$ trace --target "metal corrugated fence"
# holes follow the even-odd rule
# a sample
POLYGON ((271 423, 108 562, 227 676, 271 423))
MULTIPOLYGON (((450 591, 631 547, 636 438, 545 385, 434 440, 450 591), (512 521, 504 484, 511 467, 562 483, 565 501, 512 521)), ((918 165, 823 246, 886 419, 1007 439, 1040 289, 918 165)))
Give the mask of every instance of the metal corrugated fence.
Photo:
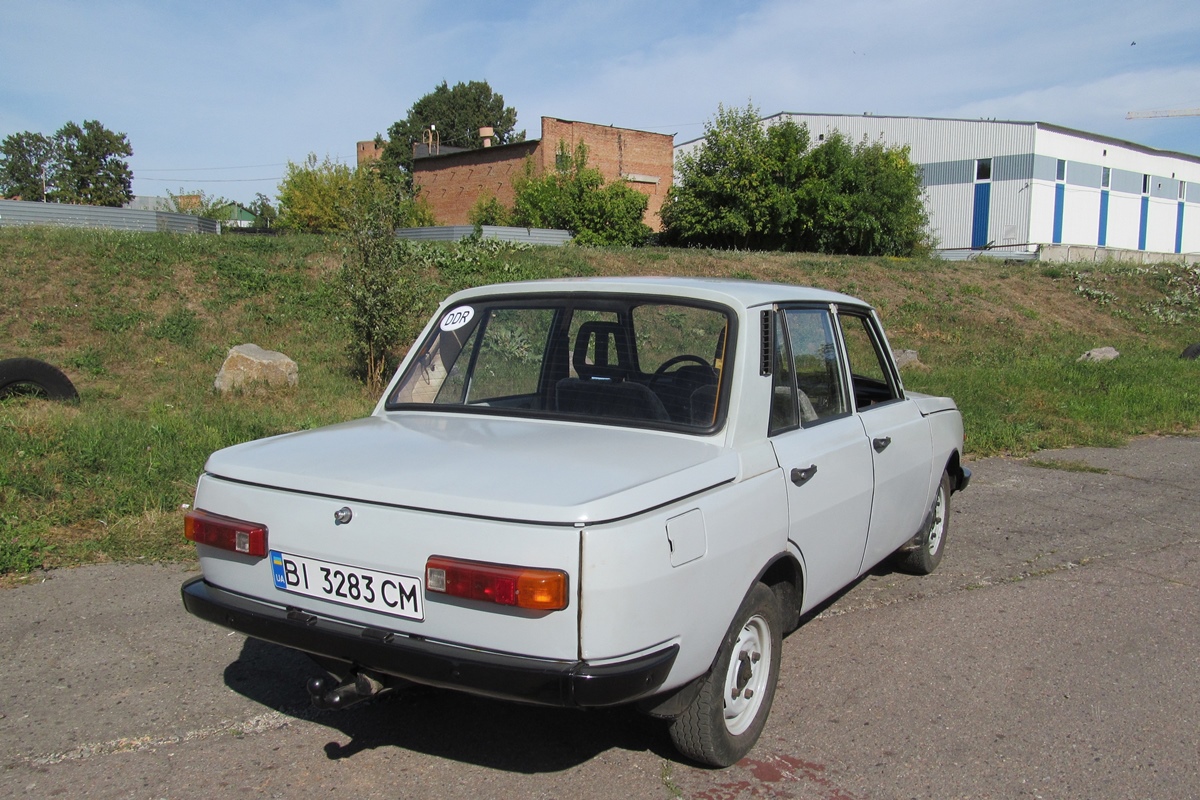
MULTIPOLYGON (((485 239, 497 239, 502 241, 555 246, 564 245, 572 238, 567 230, 541 229, 486 225, 481 227, 481 236, 485 239)), ((474 226, 439 226, 435 227, 403 228, 396 231, 396 235, 402 238, 426 241, 458 241, 475 233, 474 226)))
POLYGON ((220 224, 216 221, 187 214, 133 209, 9 200, 0 200, 0 226, 33 225, 96 228, 150 232, 194 233, 220 233, 220 224))

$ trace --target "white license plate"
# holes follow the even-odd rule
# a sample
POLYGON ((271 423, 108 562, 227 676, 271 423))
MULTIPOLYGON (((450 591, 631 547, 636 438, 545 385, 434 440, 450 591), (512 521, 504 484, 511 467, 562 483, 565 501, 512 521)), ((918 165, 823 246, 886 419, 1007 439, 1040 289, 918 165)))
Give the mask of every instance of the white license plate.
POLYGON ((272 550, 270 554, 275 587, 282 590, 381 613, 410 619, 423 620, 422 584, 419 578, 387 573, 318 560, 272 550))

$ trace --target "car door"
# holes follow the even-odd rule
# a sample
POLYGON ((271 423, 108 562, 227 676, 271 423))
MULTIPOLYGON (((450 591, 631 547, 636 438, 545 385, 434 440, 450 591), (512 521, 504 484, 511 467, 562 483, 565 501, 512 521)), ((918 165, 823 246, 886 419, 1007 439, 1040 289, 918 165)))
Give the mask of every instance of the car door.
POLYGON ((866 570, 890 555, 918 531, 926 512, 931 489, 932 443, 927 422, 913 401, 906 399, 878 321, 868 309, 840 307, 837 316, 850 373, 847 377, 856 412, 868 438, 875 485, 866 546, 861 569, 866 570))
POLYGON ((859 573, 866 543, 872 503, 872 456, 869 441, 859 420, 854 414, 840 359, 834 317, 830 306, 782 308, 773 312, 772 396, 770 438, 786 481, 789 516, 789 538, 803 555, 806 585, 802 611, 808 610, 852 581, 859 573))

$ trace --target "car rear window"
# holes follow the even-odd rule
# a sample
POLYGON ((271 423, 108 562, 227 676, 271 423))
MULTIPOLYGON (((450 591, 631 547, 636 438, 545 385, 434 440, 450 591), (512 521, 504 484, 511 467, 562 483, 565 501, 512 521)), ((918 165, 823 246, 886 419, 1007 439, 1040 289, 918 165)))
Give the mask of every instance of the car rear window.
POLYGON ((578 418, 593 422, 709 431, 719 426, 723 417, 723 389, 732 351, 733 314, 721 307, 642 297, 605 297, 566 296, 473 301, 448 308, 422 344, 387 401, 388 410, 408 408, 456 409, 470 412, 578 418))

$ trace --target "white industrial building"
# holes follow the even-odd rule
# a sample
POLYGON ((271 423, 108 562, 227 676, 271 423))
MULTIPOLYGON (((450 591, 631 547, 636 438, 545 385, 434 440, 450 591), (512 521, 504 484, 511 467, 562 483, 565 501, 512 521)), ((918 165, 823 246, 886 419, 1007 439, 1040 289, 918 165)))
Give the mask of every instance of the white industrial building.
MULTIPOLYGON (((912 161, 921 166, 931 227, 938 248, 949 254, 998 249, 1014 254, 1053 251, 1064 256, 1064 245, 1083 250, 1073 257, 1100 258, 1129 255, 1119 251, 1193 255, 1200 253, 1200 157, 1150 148, 1118 139, 1039 122, 971 120, 855 115, 782 113, 762 120, 765 125, 788 119, 807 126, 813 145, 838 130, 852 142, 864 140, 909 148, 912 161)), ((699 140, 681 145, 677 150, 697 146, 699 140)))

